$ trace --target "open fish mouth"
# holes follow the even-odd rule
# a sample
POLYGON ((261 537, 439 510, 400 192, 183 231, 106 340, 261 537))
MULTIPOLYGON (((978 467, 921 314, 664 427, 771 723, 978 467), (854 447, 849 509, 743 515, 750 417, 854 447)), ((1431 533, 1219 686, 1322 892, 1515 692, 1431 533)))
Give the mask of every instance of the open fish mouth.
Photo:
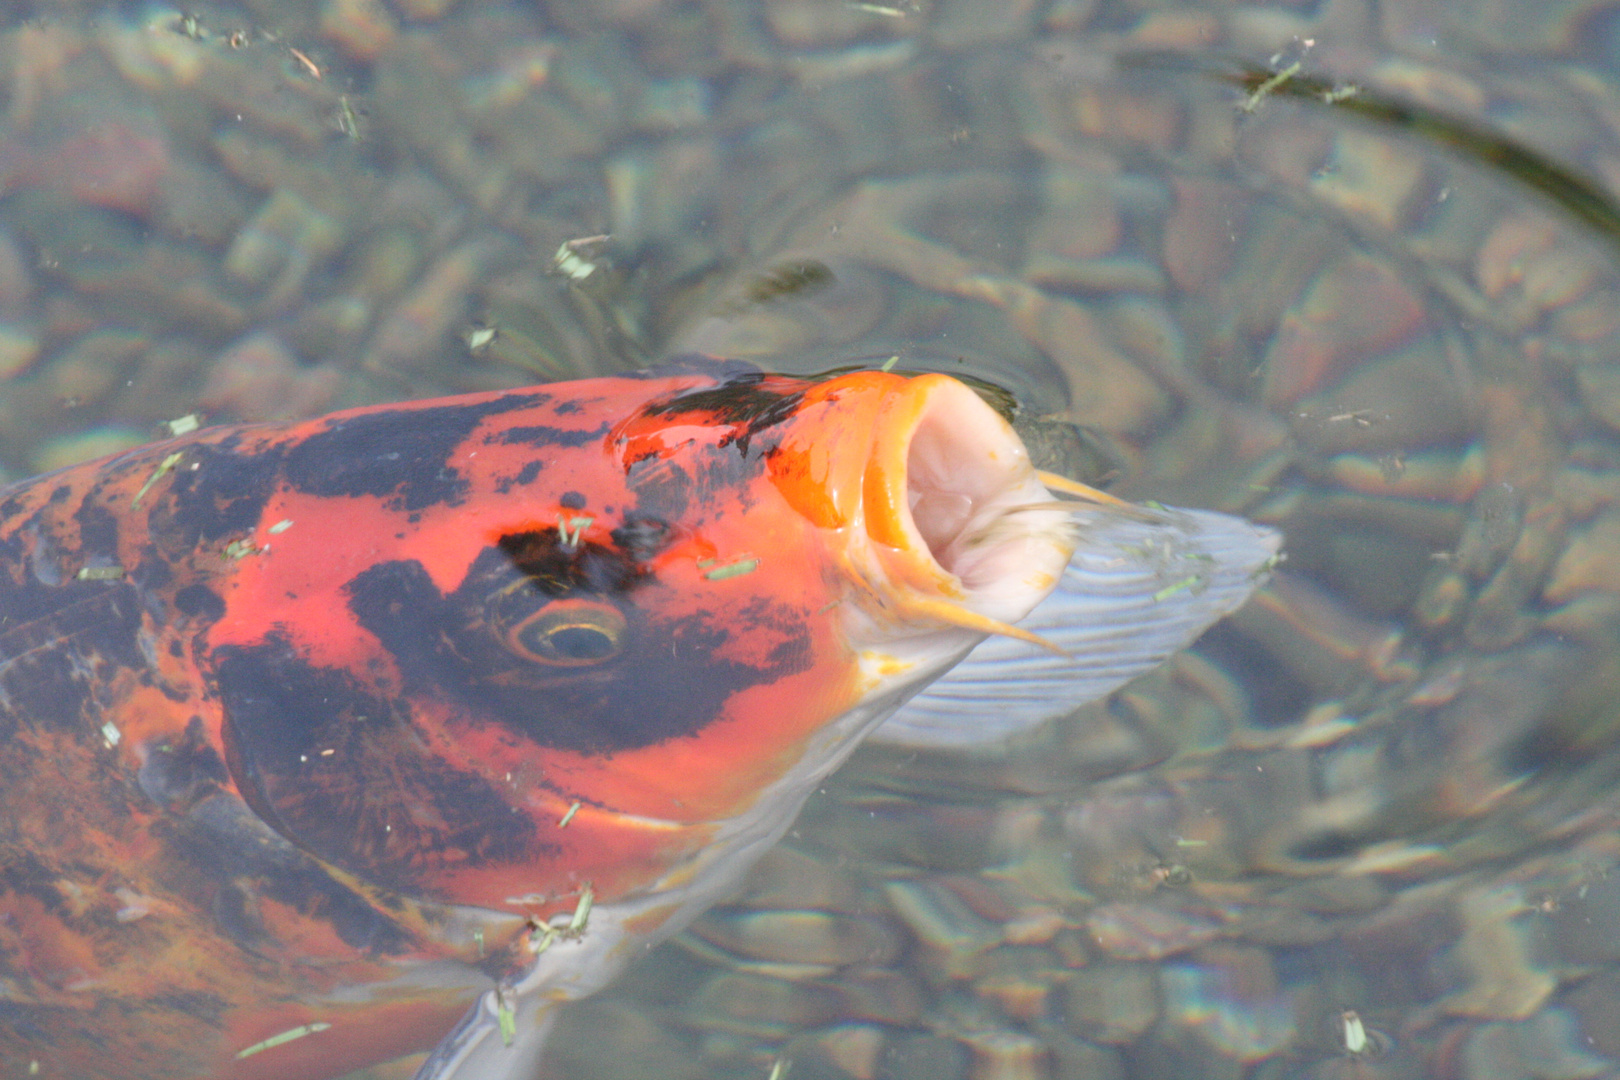
POLYGON ((862 609, 888 636, 904 625, 913 633, 950 627, 982 634, 999 634, 1045 644, 1039 637, 1014 625, 1054 588, 1075 548, 1067 507, 1049 492, 1012 427, 965 385, 940 374, 895 381, 879 404, 871 452, 860 480, 865 544, 854 544, 855 575, 873 587, 864 591, 862 609))

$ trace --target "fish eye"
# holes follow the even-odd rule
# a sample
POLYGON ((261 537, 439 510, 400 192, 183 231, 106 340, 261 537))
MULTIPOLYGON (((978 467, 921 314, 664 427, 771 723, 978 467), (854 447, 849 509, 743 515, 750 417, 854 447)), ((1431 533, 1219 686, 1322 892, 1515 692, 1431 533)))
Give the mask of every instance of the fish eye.
POLYGON ((553 666, 584 666, 602 663, 615 657, 623 650, 627 624, 623 615, 613 604, 585 599, 562 599, 551 602, 510 627, 506 633, 506 644, 512 652, 526 659, 553 666))

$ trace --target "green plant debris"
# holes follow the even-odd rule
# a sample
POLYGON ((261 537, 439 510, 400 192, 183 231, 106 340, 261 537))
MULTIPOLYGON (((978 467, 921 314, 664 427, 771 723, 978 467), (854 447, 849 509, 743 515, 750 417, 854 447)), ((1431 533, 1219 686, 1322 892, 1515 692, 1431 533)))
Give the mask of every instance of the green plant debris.
POLYGON ((566 928, 566 933, 571 936, 578 936, 584 932, 594 901, 594 889, 590 883, 585 883, 575 909, 566 928))
POLYGON ((121 731, 113 721, 109 720, 102 725, 101 729, 106 745, 110 748, 116 747, 121 742, 122 736, 121 731))
POLYGON ((84 567, 76 573, 76 579, 82 581, 98 581, 117 580, 123 577, 125 573, 125 568, 119 565, 84 567))
POLYGON ((336 129, 344 136, 352 141, 358 141, 361 137, 359 119, 347 95, 340 95, 337 109, 333 118, 336 129))
POLYGON ((559 513, 558 522, 559 539, 563 548, 571 550, 578 547, 581 542, 583 530, 591 525, 595 519, 590 516, 579 516, 569 517, 559 513))
POLYGON ((1346 1052, 1353 1056, 1360 1055, 1368 1049, 1368 1038, 1362 1021, 1357 1012, 1347 1009, 1340 1015, 1343 1026, 1343 1041, 1346 1052))
POLYGON ((560 916, 553 916, 553 923, 543 927, 531 924, 529 947, 532 953, 537 955, 546 951, 558 940, 576 940, 584 934, 594 903, 594 888, 588 881, 584 886, 575 908, 565 923, 555 923, 560 916), (537 937, 534 931, 540 931, 537 937))
POLYGON ((1278 71, 1252 89, 1240 106, 1241 111, 1245 113, 1253 113, 1258 107, 1262 100, 1276 92, 1303 69, 1302 61, 1295 61, 1284 68, 1278 71))
POLYGON ((757 569, 760 564, 760 559, 750 557, 722 566, 715 566, 704 571, 703 576, 710 581, 720 581, 745 575, 757 569))
POLYGON ((282 519, 269 527, 267 531, 272 535, 278 535, 288 530, 294 523, 292 519, 282 519))
POLYGON ((502 995, 497 990, 497 1014, 499 1026, 504 1044, 509 1047, 513 1044, 516 1032, 516 1023, 515 1012, 502 995))
POLYGON ((1152 597, 1155 602, 1162 602, 1182 592, 1193 589, 1202 582, 1202 577, 1198 575, 1190 575, 1155 592, 1152 597))
POLYGON ((599 267, 598 263, 591 261, 580 253, 582 249, 594 247, 610 239, 610 234, 600 234, 565 241, 559 247, 553 258, 553 269, 576 282, 580 282, 591 276, 599 267))
POLYGON ((880 370, 885 373, 890 372, 898 362, 898 355, 892 355, 881 365, 880 370))
POLYGON ((226 558, 232 560, 239 560, 258 553, 263 550, 255 545, 251 539, 243 538, 231 542, 224 547, 223 553, 226 558))
POLYGON ((262 1052, 329 1029, 332 1025, 328 1022, 316 1021, 281 1032, 238 1052, 235 1056, 237 1060, 242 1060, 262 1052))
POLYGON ((570 806, 558 823, 559 828, 566 827, 574 818, 581 806, 580 802, 576 800, 570 806))
POLYGON ((194 412, 166 422, 164 426, 171 437, 176 437, 191 433, 199 429, 202 421, 202 415, 194 412))
POLYGON ((134 496, 131 503, 131 509, 138 509, 144 497, 159 480, 174 470, 183 458, 183 452, 176 452, 165 457, 152 474, 134 496))

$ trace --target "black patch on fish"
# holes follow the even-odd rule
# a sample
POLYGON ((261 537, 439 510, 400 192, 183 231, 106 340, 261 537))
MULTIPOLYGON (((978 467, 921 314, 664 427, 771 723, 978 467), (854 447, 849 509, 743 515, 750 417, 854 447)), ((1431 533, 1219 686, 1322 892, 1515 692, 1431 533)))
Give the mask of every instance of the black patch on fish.
POLYGON ((626 458, 628 486, 636 498, 634 514, 666 520, 685 520, 694 507, 700 510, 715 503, 716 497, 736 498, 745 509, 754 503, 752 489, 762 470, 762 462, 768 455, 749 455, 747 446, 731 440, 727 445, 704 448, 687 448, 678 459, 662 456, 654 449, 638 458, 626 458))
POLYGON ((143 792, 157 804, 173 811, 183 812, 200 799, 218 791, 229 780, 224 762, 209 741, 199 717, 193 717, 182 734, 165 739, 150 740, 145 747, 145 760, 137 772, 137 782, 143 792))
POLYGON ((559 503, 563 508, 575 510, 583 510, 587 504, 587 498, 583 493, 571 490, 562 494, 559 499, 559 503))
POLYGON ((61 1036, 59 1028, 62 1009, 14 1002, 0 998, 0 1046, 13 1046, 27 1044, 42 1046, 58 1046, 61 1036))
POLYGON ((653 456, 630 464, 627 482, 636 499, 634 515, 641 518, 671 521, 680 521, 686 518, 692 502, 693 490, 692 478, 685 468, 669 459, 653 456))
POLYGON ((199 800, 184 816, 164 820, 154 831, 164 842, 174 865, 191 867, 193 882, 185 891, 196 901, 210 907, 220 929, 242 946, 253 951, 274 945, 257 911, 261 896, 328 923, 345 944, 377 954, 399 954, 410 947, 410 934, 389 915, 337 880, 321 864, 274 832, 234 795, 222 792, 199 800))
POLYGON ((140 564, 127 575, 130 581, 146 592, 151 593, 166 588, 174 580, 174 574, 170 565, 158 555, 157 551, 149 549, 140 564))
MULTIPOLYGON (((18 585, 27 577, 28 550, 22 535, 32 527, 33 518, 10 526, 11 530, 9 535, 0 536, 0 589, 18 585)), ((0 607, 0 627, 4 626, 11 611, 0 607)), ((0 518, 0 527, 6 527, 7 523, 0 518)))
POLYGON ((286 479, 296 490, 322 497, 390 496, 390 508, 409 512, 440 504, 460 505, 470 484, 447 460, 485 418, 545 403, 550 395, 539 393, 513 393, 479 403, 390 410, 330 420, 326 429, 310 436, 286 450, 286 479))
POLYGON ((148 661, 137 640, 142 623, 142 609, 136 588, 127 582, 67 582, 54 586, 33 582, 17 583, 0 574, 0 611, 7 617, 0 630, 0 734, 9 734, 18 724, 69 731, 83 739, 100 738, 99 696, 121 669, 146 670, 148 661))
POLYGON ((485 779, 424 754, 405 701, 394 702, 372 695, 347 671, 310 665, 287 639, 273 635, 257 646, 223 646, 214 652, 214 669, 225 716, 226 763, 244 797, 271 827, 317 857, 385 886, 431 893, 432 870, 437 866, 494 860, 512 861, 535 854, 531 828, 485 779))
MULTIPOLYGON (((14 844, 0 844, 0 893, 11 893, 30 896, 39 901, 48 912, 63 912, 66 906, 66 898, 57 883, 61 878, 60 868, 42 861, 36 853, 14 844)), ((7 970, 0 966, 0 972, 7 970)))
POLYGON ((544 468, 544 462, 538 459, 530 460, 516 475, 498 479, 495 486, 498 493, 507 494, 515 486, 525 486, 532 483, 544 468))
POLYGON ((500 537, 494 549, 487 549, 476 559, 465 581, 470 584, 487 579, 492 585, 507 578, 510 569, 515 569, 531 586, 552 597, 582 592, 608 597, 621 595, 649 581, 649 574, 626 552, 589 540, 565 544, 557 527, 507 534, 500 537))
MULTIPOLYGON (((440 631, 451 620, 445 599, 422 564, 414 559, 381 563, 367 569, 346 584, 349 606, 359 624, 379 640, 395 658, 396 665, 408 678, 428 665, 440 667, 446 644, 440 631)), ((425 686, 442 680, 430 679, 418 685, 425 686)))
POLYGON ((804 627, 803 618, 797 614, 773 605, 765 597, 756 597, 741 608, 735 615, 735 623, 754 632, 772 631, 778 640, 767 656, 768 669, 783 672, 805 671, 813 661, 810 638, 804 627))
POLYGON ((86 499, 74 515, 80 534, 80 554, 84 559, 94 556, 115 557, 118 551, 119 522, 106 506, 86 499))
POLYGON ((694 478, 696 497, 700 504, 710 503, 712 493, 730 493, 745 512, 756 504, 756 480, 761 472, 759 460, 748 455, 746 444, 739 442, 730 448, 723 447, 697 459, 694 478))
MULTIPOLYGON (((425 569, 415 561, 392 562, 368 569, 349 583, 350 606, 358 621, 394 655, 409 694, 452 698, 468 715, 499 724, 543 746, 596 755, 643 747, 698 732, 717 718, 727 699, 742 689, 804 670, 810 661, 809 633, 802 620, 760 598, 740 613, 673 620, 657 618, 657 579, 641 568, 633 545, 565 544, 555 528, 508 535, 480 555, 456 592, 442 596, 425 569), (626 627, 617 652, 600 662, 572 666, 547 663, 511 649, 507 632, 562 599, 613 605, 622 613, 626 627), (755 667, 720 657, 735 632, 768 633, 777 639, 764 666, 755 667)), ((649 545, 663 536, 661 521, 633 527, 649 545)))
POLYGON ((258 914, 255 895, 243 881, 225 881, 220 883, 208 907, 216 925, 228 938, 250 951, 255 951, 268 942, 270 935, 258 914))
POLYGON ((216 445, 198 443, 184 449, 184 459, 162 483, 168 483, 168 499, 160 499, 156 490, 147 496, 155 502, 149 519, 152 532, 168 558, 189 557, 199 545, 217 543, 232 534, 251 531, 262 517, 264 506, 278 485, 282 458, 280 449, 256 449, 240 454, 233 452, 240 439, 232 435, 216 445))
POLYGON ((204 620, 211 623, 218 620, 225 612, 225 601, 208 586, 199 583, 184 587, 175 593, 174 602, 176 609, 189 618, 204 620))
POLYGON ((538 450, 581 447, 602 440, 611 430, 612 424, 605 422, 593 430, 568 429, 542 425, 532 425, 510 428, 500 433, 492 442, 501 445, 522 445, 531 446, 538 450))
POLYGON ((227 1003, 222 997, 204 992, 172 993, 154 995, 146 999, 144 1004, 151 1008, 168 1010, 190 1019, 199 1020, 213 1027, 222 1027, 227 1003))
POLYGON ((644 410, 648 415, 670 417, 693 414, 706 425, 730 427, 736 429, 719 445, 726 446, 735 441, 739 450, 746 454, 751 440, 761 433, 791 417, 800 407, 805 394, 804 389, 780 390, 765 386, 765 373, 755 370, 737 374, 717 387, 685 391, 667 399, 649 404, 644 410))

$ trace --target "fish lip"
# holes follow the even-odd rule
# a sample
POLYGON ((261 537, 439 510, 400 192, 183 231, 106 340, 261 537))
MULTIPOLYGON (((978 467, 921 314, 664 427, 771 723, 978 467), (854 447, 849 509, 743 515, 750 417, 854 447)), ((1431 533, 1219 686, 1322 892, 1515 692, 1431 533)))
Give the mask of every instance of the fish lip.
POLYGON ((1018 633, 1010 624, 1023 617, 1055 586, 1074 549, 1068 509, 1044 487, 1019 437, 1007 422, 963 383, 942 374, 907 378, 883 401, 862 483, 864 530, 883 577, 897 589, 899 613, 988 633, 1018 633))

